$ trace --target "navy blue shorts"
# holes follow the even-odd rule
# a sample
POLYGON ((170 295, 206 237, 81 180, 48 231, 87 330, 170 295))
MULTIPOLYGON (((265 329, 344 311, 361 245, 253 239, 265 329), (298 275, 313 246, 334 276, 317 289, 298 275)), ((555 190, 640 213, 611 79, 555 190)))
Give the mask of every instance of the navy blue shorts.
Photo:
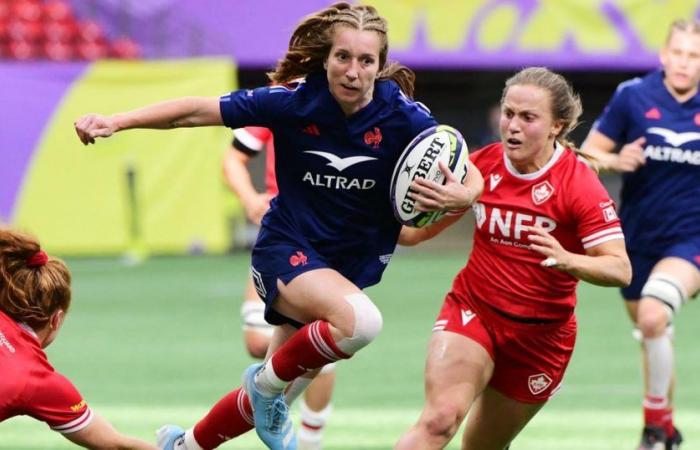
POLYGON ((652 255, 637 253, 630 251, 628 253, 632 265, 633 271, 632 281, 630 286, 621 289, 623 298, 628 301, 639 301, 642 289, 656 263, 662 259, 670 257, 674 257, 683 259, 691 263, 700 271, 700 237, 697 238, 679 242, 669 247, 666 251, 659 255, 652 255))
POLYGON ((304 325, 271 309, 271 305, 278 295, 277 279, 285 285, 298 276, 312 270, 327 268, 337 271, 361 289, 376 284, 379 280, 392 254, 379 254, 369 244, 364 252, 350 252, 346 251, 323 255, 319 252, 302 236, 291 233, 279 233, 263 227, 260 232, 252 253, 252 264, 251 271, 256 291, 265 304, 265 320, 272 325, 279 325, 287 323, 299 328, 304 325))

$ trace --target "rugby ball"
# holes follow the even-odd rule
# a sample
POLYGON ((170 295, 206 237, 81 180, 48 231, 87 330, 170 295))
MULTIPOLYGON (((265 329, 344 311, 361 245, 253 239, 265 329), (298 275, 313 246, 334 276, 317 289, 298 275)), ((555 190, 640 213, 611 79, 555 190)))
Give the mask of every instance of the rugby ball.
POLYGON ((463 181, 467 174, 468 148, 461 134, 455 128, 445 125, 437 125, 423 131, 408 144, 399 158, 393 172, 390 193, 392 206, 395 216, 400 223, 414 227, 423 227, 436 222, 442 218, 447 211, 421 212, 416 210, 411 184, 414 179, 420 177, 439 183, 444 184, 446 178, 439 167, 438 162, 443 161, 459 180, 463 181))

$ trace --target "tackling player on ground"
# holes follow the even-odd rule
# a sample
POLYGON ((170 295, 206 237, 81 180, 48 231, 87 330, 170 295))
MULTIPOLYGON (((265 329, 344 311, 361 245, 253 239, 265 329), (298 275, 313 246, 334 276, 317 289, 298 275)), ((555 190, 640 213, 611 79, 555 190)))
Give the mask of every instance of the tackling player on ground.
MULTIPOLYGON (((462 450, 503 450, 559 388, 574 347, 577 326, 574 311, 578 279, 605 286, 627 286, 632 271, 625 250, 623 234, 612 201, 593 170, 579 158, 573 146, 566 139, 581 113, 580 101, 564 78, 543 68, 527 68, 507 80, 501 101, 500 140, 469 155, 486 180, 485 192, 473 207, 476 221, 473 246, 467 265, 456 277, 432 331, 425 372, 426 403, 418 422, 397 442, 396 450, 444 448, 456 433, 462 420, 469 414, 462 442, 462 450)), ((431 237, 460 217, 450 216, 425 229, 403 228, 400 243, 411 245, 431 237)), ((421 203, 429 200, 435 184, 421 180, 421 203)))
POLYGON ((678 20, 671 25, 666 41, 660 52, 662 69, 621 84, 587 138, 583 150, 599 160, 602 169, 624 173, 620 215, 634 272, 631 285, 622 291, 628 313, 641 335, 644 364, 645 393, 643 402, 644 422, 640 450, 672 450, 678 448, 682 439, 673 422, 672 393, 674 382, 673 319, 684 304, 700 290, 700 96, 697 91, 700 80, 700 25, 698 21, 678 20))
MULTIPOLYGON (((234 130, 234 139, 224 158, 224 174, 228 185, 238 196, 251 223, 260 226, 263 215, 267 212, 271 200, 278 192, 274 164, 274 140, 270 129, 259 127, 247 127, 234 130), (256 190, 252 182, 248 164, 252 158, 258 155, 265 151, 265 192, 261 193, 256 190)), ((335 378, 335 362, 324 367, 305 391, 301 406, 301 420, 298 435, 299 450, 317 450, 321 448, 322 435, 332 410, 331 399, 335 378)), ((266 322, 264 317, 265 305, 258 296, 251 276, 246 286, 244 300, 241 306, 241 316, 243 323, 244 342, 247 350, 252 357, 260 359, 265 357, 275 327, 266 322)))
POLYGON ((63 261, 50 257, 42 251, 37 241, 26 235, 0 228, 0 422, 18 415, 27 415, 44 422, 53 430, 58 432, 77 445, 91 449, 157 450, 154 446, 137 439, 120 434, 112 425, 91 409, 71 382, 52 368, 43 349, 52 343, 63 324, 71 302, 71 276, 63 261))
MULTIPOLYGON (((106 116, 90 114, 79 118, 74 127, 84 145, 128 128, 171 128, 188 126, 225 125, 233 129, 251 125, 265 126, 273 131, 276 149, 275 164, 280 193, 272 201, 252 253, 252 269, 256 290, 266 303, 265 320, 277 326, 264 364, 250 366, 244 374, 244 387, 227 394, 192 431, 167 426, 160 434, 161 447, 194 450, 215 448, 227 439, 247 431, 253 426, 266 445, 273 449, 296 449, 296 441, 285 401, 305 375, 339 359, 347 359, 374 340, 383 326, 382 314, 362 289, 378 283, 395 247, 401 227, 393 215, 389 197, 391 174, 402 151, 417 134, 437 123, 424 106, 412 100, 414 75, 408 68, 388 61, 387 23, 372 6, 337 3, 305 18, 293 32, 287 52, 271 75, 273 86, 233 92, 220 98, 193 97, 168 101, 129 112, 106 116)), ((471 205, 484 184, 473 164, 464 185, 454 180, 439 188, 431 207, 435 210, 455 210, 471 205)))

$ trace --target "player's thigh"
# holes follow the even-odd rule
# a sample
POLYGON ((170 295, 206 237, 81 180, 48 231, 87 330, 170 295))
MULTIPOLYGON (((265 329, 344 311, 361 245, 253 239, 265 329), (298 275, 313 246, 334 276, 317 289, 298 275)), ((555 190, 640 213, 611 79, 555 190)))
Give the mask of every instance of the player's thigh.
POLYGON ((624 303, 626 312, 627 312, 628 316, 633 323, 636 323, 638 314, 639 302, 640 299, 625 299, 624 303))
POLYGON ((493 388, 487 387, 484 391, 476 400, 469 414, 462 441, 462 450, 502 450, 509 444, 542 407, 546 403, 523 403, 505 396, 493 388))
POLYGON ((700 269, 694 264, 682 258, 673 256, 661 259, 654 267, 651 274, 664 274, 672 276, 682 284, 688 296, 696 295, 700 288, 700 269))
POLYGON ((347 300, 348 296, 359 294, 364 294, 358 287, 338 272, 328 268, 321 268, 305 272, 297 276, 286 285, 278 280, 277 286, 279 293, 272 306, 280 313, 303 323, 308 323, 318 319, 328 321, 347 335, 352 335, 355 326, 353 306, 347 300))
POLYGON ((430 340, 425 370, 426 409, 431 410, 449 409, 459 411, 461 416, 466 413, 474 400, 483 390, 490 380, 495 364, 484 347, 472 339, 459 334, 447 331, 438 331, 433 333, 430 340))

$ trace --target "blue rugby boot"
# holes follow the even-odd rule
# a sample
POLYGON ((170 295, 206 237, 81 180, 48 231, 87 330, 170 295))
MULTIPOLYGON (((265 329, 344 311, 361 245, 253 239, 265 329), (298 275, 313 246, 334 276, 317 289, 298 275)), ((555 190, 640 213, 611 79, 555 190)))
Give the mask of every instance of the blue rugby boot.
POLYGON ((157 441, 157 445, 160 450, 172 450, 185 449, 184 440, 185 430, 178 426, 174 425, 165 425, 156 431, 157 441))
POLYGON ((255 375, 261 368, 263 364, 253 364, 246 369, 243 375, 243 386, 249 398, 253 411, 256 431, 261 440, 272 450, 297 450, 297 442, 292 423, 289 416, 289 410, 282 393, 272 396, 266 396, 255 386, 255 375))

